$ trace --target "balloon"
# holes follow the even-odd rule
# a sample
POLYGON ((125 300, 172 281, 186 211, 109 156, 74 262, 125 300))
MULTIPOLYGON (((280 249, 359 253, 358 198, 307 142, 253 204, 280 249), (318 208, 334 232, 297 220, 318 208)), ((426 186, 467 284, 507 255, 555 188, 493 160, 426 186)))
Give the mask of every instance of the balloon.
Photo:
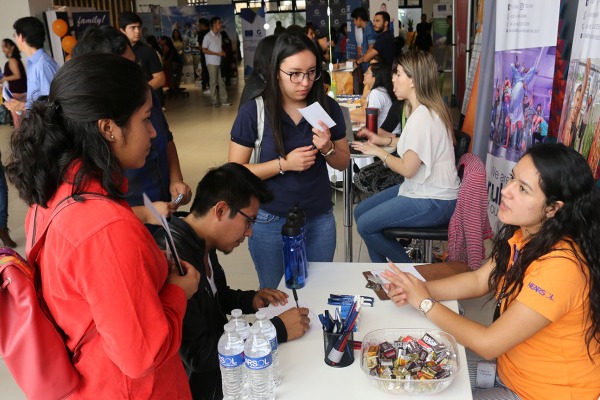
POLYGON ((71 54, 67 54, 66 58, 65 56, 65 61, 69 61, 71 58, 71 54))
POLYGON ((74 46, 76 45, 77 41, 73 36, 69 35, 68 35, 63 38, 62 39, 61 44, 62 42, 62 47, 65 52, 69 54, 71 53, 74 46))
POLYGON ((58 36, 62 38, 67 32, 68 31, 68 27, 67 23, 63 20, 61 19, 57 19, 57 20, 53 22, 52 27, 53 32, 58 36))

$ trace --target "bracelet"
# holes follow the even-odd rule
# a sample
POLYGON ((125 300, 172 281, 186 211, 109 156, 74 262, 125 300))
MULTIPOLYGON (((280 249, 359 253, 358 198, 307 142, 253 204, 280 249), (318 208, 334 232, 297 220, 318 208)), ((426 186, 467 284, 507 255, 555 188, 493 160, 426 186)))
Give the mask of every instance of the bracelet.
POLYGON ((283 157, 279 156, 277 161, 278 161, 279 174, 282 175, 286 174, 284 173, 286 172, 282 170, 281 163, 281 158, 283 157))
POLYGON ((332 144, 332 148, 326 153, 324 153, 320 152, 322 156, 326 158, 331 156, 335 154, 335 146, 334 142, 330 140, 331 144, 332 144))
POLYGON ((387 168, 389 168, 387 164, 386 163, 387 158, 391 155, 389 153, 383 158, 382 162, 383 160, 383 165, 387 168))
POLYGON ((388 146, 388 147, 392 145, 393 139, 393 137, 390 137, 390 141, 387 146, 388 146))

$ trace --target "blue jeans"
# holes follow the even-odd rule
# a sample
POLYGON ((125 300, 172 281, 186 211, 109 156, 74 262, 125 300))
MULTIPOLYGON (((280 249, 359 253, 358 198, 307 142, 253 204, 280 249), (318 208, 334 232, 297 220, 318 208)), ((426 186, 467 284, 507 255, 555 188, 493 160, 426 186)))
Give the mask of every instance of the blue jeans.
MULTIPOLYGON (((252 235, 248 240, 248 245, 259 279, 260 288, 277 288, 284 274, 283 245, 281 234, 281 229, 287 218, 277 216, 260 209, 255 223, 252 228, 252 235)), ((306 226, 307 243, 306 241, 307 257, 310 262, 333 262, 336 244, 336 229, 333 208, 323 214, 307 219, 306 226)))
POLYGON ((7 228, 8 218, 8 188, 7 184, 3 165, 2 165, 0 161, 0 228, 7 228))
POLYGON ((372 262, 386 262, 388 257, 392 262, 412 262, 403 246, 399 244, 397 240, 385 238, 381 231, 387 228, 400 227, 407 228, 444 226, 448 224, 456 206, 456 200, 421 199, 398 196, 399 185, 395 185, 376 194, 364 200, 356 206, 354 213, 358 231, 366 245, 372 262))

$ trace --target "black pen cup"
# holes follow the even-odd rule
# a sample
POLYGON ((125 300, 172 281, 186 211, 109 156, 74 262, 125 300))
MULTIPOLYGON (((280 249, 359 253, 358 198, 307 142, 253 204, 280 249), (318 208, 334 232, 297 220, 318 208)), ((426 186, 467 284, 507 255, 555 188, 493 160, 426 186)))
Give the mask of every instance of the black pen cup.
POLYGON ((323 330, 324 350, 325 356, 324 360, 326 364, 332 367, 345 367, 350 365, 355 361, 353 346, 353 332, 349 333, 345 346, 341 349, 334 349, 334 348, 344 334, 340 333, 329 333, 323 330))

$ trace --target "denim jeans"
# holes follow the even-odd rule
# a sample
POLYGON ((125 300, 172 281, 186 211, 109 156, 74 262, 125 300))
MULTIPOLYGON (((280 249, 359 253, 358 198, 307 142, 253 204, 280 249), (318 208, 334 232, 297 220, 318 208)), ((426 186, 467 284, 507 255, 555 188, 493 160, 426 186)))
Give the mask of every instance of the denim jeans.
MULTIPOLYGON (((277 288, 284 274, 283 249, 281 230, 286 218, 276 216, 260 209, 255 223, 252 228, 252 235, 248 240, 248 245, 259 279, 260 288, 277 288)), ((307 219, 306 228, 307 241, 306 245, 308 261, 313 262, 329 262, 333 261, 336 243, 336 229, 333 208, 323 214, 307 219)))
POLYGON ((0 228, 7 228, 8 218, 8 189, 4 169, 0 161, 0 228))
POLYGON ((392 262, 412 262, 403 246, 393 239, 386 239, 381 232, 387 228, 401 227, 405 228, 442 226, 448 224, 456 205, 456 200, 446 200, 410 198, 403 196, 398 196, 399 185, 395 185, 376 194, 364 200, 356 206, 354 213, 358 231, 366 245, 372 262, 386 262, 388 257, 392 262))

